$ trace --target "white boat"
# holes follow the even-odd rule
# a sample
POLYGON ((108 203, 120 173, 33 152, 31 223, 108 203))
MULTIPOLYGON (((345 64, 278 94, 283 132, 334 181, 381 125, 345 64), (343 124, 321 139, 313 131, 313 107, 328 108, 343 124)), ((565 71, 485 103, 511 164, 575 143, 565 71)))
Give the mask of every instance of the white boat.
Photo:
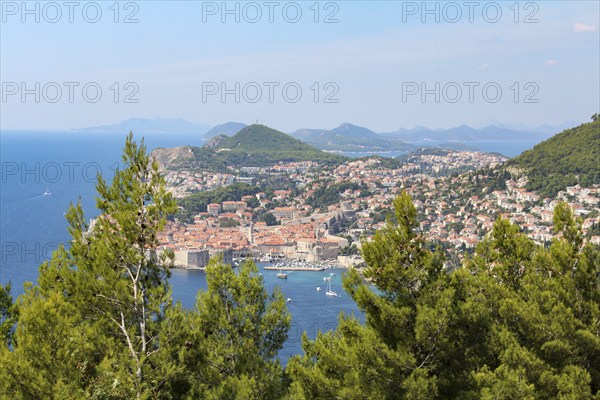
POLYGON ((50 195, 52 194, 47 187, 43 194, 45 196, 50 195))
POLYGON ((291 298, 287 298, 286 302, 287 300, 287 303, 289 303, 293 300, 291 298))
POLYGON ((319 293, 321 291, 321 287, 317 287, 316 289, 319 293))
POLYGON ((283 279, 287 279, 287 277, 288 277, 286 273, 278 273, 277 276, 277 278, 283 279))
POLYGON ((326 279, 327 283, 328 281, 327 288, 327 289, 325 293, 328 296, 336 297, 338 296, 336 292, 332 291, 331 286, 331 277, 327 278, 326 279))

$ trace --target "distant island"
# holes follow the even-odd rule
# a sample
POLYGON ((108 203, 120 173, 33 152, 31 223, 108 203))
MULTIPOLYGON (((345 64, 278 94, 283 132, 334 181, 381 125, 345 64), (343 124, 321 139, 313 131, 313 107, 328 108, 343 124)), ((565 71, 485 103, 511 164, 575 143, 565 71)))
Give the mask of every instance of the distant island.
POLYGON ((126 120, 112 124, 74 129, 72 131, 94 133, 125 133, 132 131, 138 134, 182 133, 186 133, 204 135, 211 127, 205 124, 196 124, 180 118, 156 118, 152 119, 140 118, 131 118, 126 120))

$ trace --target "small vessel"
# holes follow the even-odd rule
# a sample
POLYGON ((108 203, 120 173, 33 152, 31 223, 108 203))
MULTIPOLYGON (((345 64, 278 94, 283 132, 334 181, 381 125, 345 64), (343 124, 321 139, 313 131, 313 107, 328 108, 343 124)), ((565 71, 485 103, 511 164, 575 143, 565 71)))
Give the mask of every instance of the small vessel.
POLYGON ((293 300, 291 298, 287 298, 286 302, 289 303, 293 300))
POLYGON ((288 275, 285 273, 278 273, 277 276, 277 278, 283 279, 287 279, 288 275))
POLYGON ((331 278, 329 277, 330 278, 326 278, 327 282, 328 282, 327 286, 326 295, 329 296, 336 297, 338 296, 336 292, 334 292, 331 288, 331 278))
POLYGON ((50 195, 52 194, 47 187, 43 194, 45 196, 50 195))
POLYGON ((321 287, 317 287, 316 289, 319 293, 321 291, 321 287))
POLYGON ((330 272, 330 276, 335 276, 335 273, 332 272, 331 274, 330 272))

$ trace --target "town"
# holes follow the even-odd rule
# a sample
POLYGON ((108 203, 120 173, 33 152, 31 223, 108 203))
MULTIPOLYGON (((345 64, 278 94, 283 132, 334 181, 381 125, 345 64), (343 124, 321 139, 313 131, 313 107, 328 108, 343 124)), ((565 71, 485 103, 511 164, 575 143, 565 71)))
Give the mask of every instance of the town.
POLYGON ((391 201, 404 189, 411 195, 421 219, 421 229, 431 244, 442 246, 447 254, 447 268, 456 267, 492 227, 495 220, 500 216, 518 224, 536 243, 549 244, 553 237, 552 228, 553 209, 559 201, 566 201, 583 220, 583 230, 587 241, 600 244, 599 219, 600 187, 569 187, 550 200, 526 190, 527 178, 516 171, 498 188, 481 188, 476 184, 489 178, 487 174, 508 160, 504 156, 470 151, 418 151, 398 163, 376 157, 350 160, 334 168, 320 165, 316 162, 281 162, 269 168, 244 166, 219 173, 184 169, 164 171, 171 192, 180 199, 192 194, 242 182, 251 186, 275 177, 294 189, 277 189, 243 196, 238 200, 207 204, 206 210, 196 213, 191 221, 176 219, 169 222, 159 239, 162 249, 172 249, 175 253, 175 266, 185 268, 203 268, 213 254, 222 253, 226 263, 234 264, 248 257, 267 262, 275 262, 285 269, 302 263, 308 267, 334 265, 348 267, 363 264, 359 252, 361 241, 368 240, 390 215, 391 201))

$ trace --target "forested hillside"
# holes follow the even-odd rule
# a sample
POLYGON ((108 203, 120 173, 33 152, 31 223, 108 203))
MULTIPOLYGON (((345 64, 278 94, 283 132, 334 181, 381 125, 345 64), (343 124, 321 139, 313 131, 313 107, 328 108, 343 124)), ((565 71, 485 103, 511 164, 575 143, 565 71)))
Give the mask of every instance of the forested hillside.
POLYGON ((315 161, 328 164, 336 164, 345 161, 345 157, 324 152, 313 147, 284 133, 265 126, 254 124, 243 129, 230 138, 225 139, 219 143, 216 151, 231 164, 237 165, 260 166, 271 165, 279 161, 315 161))
POLYGON ((223 173, 238 171, 244 167, 270 167, 281 161, 285 162, 296 161, 316 161, 323 165, 337 165, 347 160, 344 156, 325 152, 308 145, 281 132, 262 125, 252 125, 242 129, 232 137, 222 136, 217 136, 202 147, 193 147, 187 146, 171 149, 158 148, 151 153, 167 170, 187 170, 198 171, 205 170, 223 173))
POLYGON ((506 166, 516 166, 523 168, 529 180, 528 189, 533 190, 547 197, 551 197, 568 186, 579 184, 584 187, 588 187, 594 184, 600 184, 600 119, 562 132, 537 145, 531 150, 525 152, 508 162, 506 166))

